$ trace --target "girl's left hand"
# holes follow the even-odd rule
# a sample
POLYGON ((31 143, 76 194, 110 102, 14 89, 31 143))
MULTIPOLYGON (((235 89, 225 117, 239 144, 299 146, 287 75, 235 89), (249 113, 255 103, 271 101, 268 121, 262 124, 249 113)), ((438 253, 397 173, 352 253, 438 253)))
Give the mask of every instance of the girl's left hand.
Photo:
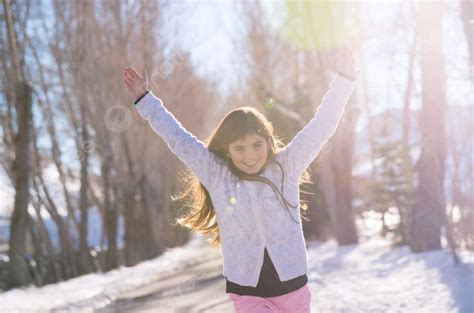
POLYGON ((129 66, 124 70, 124 82, 126 87, 128 91, 135 99, 144 94, 148 89, 148 81, 147 72, 148 71, 144 70, 143 78, 133 67, 129 66))
POLYGON ((352 77, 356 77, 358 72, 355 67, 354 56, 352 49, 346 48, 342 48, 336 53, 335 62, 335 68, 336 72, 340 72, 344 74, 348 75, 352 77))

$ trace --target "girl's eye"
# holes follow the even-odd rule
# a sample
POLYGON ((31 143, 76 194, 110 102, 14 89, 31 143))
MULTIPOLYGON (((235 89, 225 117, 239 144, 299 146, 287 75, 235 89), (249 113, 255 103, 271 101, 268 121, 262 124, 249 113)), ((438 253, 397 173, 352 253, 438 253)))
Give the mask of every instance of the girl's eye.
MULTIPOLYGON (((258 149, 264 146, 263 145, 262 143, 258 143, 253 145, 254 149, 258 149)), ((235 150, 233 151, 240 152, 241 152, 245 150, 243 147, 237 147, 233 148, 235 150)))

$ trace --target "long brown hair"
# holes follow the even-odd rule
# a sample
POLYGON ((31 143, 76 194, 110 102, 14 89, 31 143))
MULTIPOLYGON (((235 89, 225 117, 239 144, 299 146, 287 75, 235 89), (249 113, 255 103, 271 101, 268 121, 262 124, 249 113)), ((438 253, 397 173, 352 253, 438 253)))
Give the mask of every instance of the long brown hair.
MULTIPOLYGON (((264 115, 254 108, 250 107, 241 107, 231 111, 225 116, 207 139, 206 144, 208 149, 217 156, 218 160, 227 165, 232 173, 240 180, 253 180, 268 184, 277 195, 279 200, 288 211, 288 206, 295 208, 300 207, 300 214, 302 219, 308 220, 304 214, 307 209, 307 205, 302 200, 300 204, 293 205, 288 202, 283 195, 283 185, 285 177, 282 165, 274 157, 283 146, 282 142, 274 135, 273 126, 264 115), (267 161, 262 169, 259 173, 251 175, 241 171, 236 167, 228 156, 228 150, 229 144, 238 140, 242 139, 251 134, 256 134, 262 136, 269 144, 267 161), (259 175, 267 165, 272 162, 280 168, 282 175, 282 183, 279 190, 271 181, 266 178, 259 175)), ((187 209, 186 213, 181 217, 176 220, 179 224, 191 230, 204 234, 210 238, 209 242, 216 247, 220 245, 219 227, 217 221, 212 201, 208 191, 191 171, 188 171, 184 179, 185 188, 172 200, 181 200, 187 209)), ((309 172, 305 171, 299 180, 300 184, 310 182, 309 172)))

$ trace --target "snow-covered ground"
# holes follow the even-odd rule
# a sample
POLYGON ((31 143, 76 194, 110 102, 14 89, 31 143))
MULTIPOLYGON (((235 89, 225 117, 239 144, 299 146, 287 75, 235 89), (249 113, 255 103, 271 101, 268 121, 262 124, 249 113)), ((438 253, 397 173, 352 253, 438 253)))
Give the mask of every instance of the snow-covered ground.
POLYGON ((156 280, 163 276, 179 269, 207 259, 212 256, 219 257, 219 251, 208 246, 200 236, 194 236, 185 246, 169 249, 157 258, 149 261, 145 261, 133 267, 124 267, 105 273, 95 273, 81 276, 67 281, 49 285, 40 288, 36 287, 19 288, 0 293, 0 312, 30 313, 37 312, 66 311, 75 312, 79 311, 90 312, 95 308, 102 307, 114 300, 115 296, 127 291, 133 290, 156 280))
POLYGON ((372 237, 358 245, 340 247, 334 242, 328 242, 323 244, 308 242, 308 251, 310 262, 310 284, 313 295, 313 307, 316 312, 442 312, 454 312, 465 313, 474 312, 474 252, 461 252, 463 264, 454 264, 452 256, 445 250, 441 250, 417 254, 411 253, 408 247, 390 248, 390 241, 376 237, 372 237))
MULTIPOLYGON (((448 252, 444 250, 416 254, 411 253, 407 247, 391 248, 389 241, 376 236, 365 239, 358 245, 340 247, 333 241, 323 243, 315 241, 307 241, 310 267, 309 284, 313 294, 312 302, 313 312, 440 312, 454 312, 465 313, 474 312, 474 252, 461 252, 463 263, 456 265, 448 252)), ((119 294, 158 279, 162 275, 191 263, 213 257, 219 257, 219 251, 206 245, 200 236, 195 236, 191 242, 184 247, 171 249, 155 260, 144 262, 134 267, 120 269, 103 274, 92 274, 41 288, 32 287, 13 290, 0 294, 0 312, 34 312, 57 311, 58 308, 76 311, 80 308, 87 311, 103 306, 111 301, 119 294)))

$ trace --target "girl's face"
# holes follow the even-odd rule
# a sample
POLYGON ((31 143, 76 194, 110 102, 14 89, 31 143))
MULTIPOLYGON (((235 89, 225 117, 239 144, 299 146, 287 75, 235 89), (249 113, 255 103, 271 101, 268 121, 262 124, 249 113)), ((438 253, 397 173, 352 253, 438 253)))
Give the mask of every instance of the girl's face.
POLYGON ((266 141, 265 138, 257 134, 250 134, 240 140, 230 143, 228 149, 228 155, 231 159, 234 165, 240 170, 248 174, 255 174, 263 167, 266 162, 268 156, 269 142, 266 141))

